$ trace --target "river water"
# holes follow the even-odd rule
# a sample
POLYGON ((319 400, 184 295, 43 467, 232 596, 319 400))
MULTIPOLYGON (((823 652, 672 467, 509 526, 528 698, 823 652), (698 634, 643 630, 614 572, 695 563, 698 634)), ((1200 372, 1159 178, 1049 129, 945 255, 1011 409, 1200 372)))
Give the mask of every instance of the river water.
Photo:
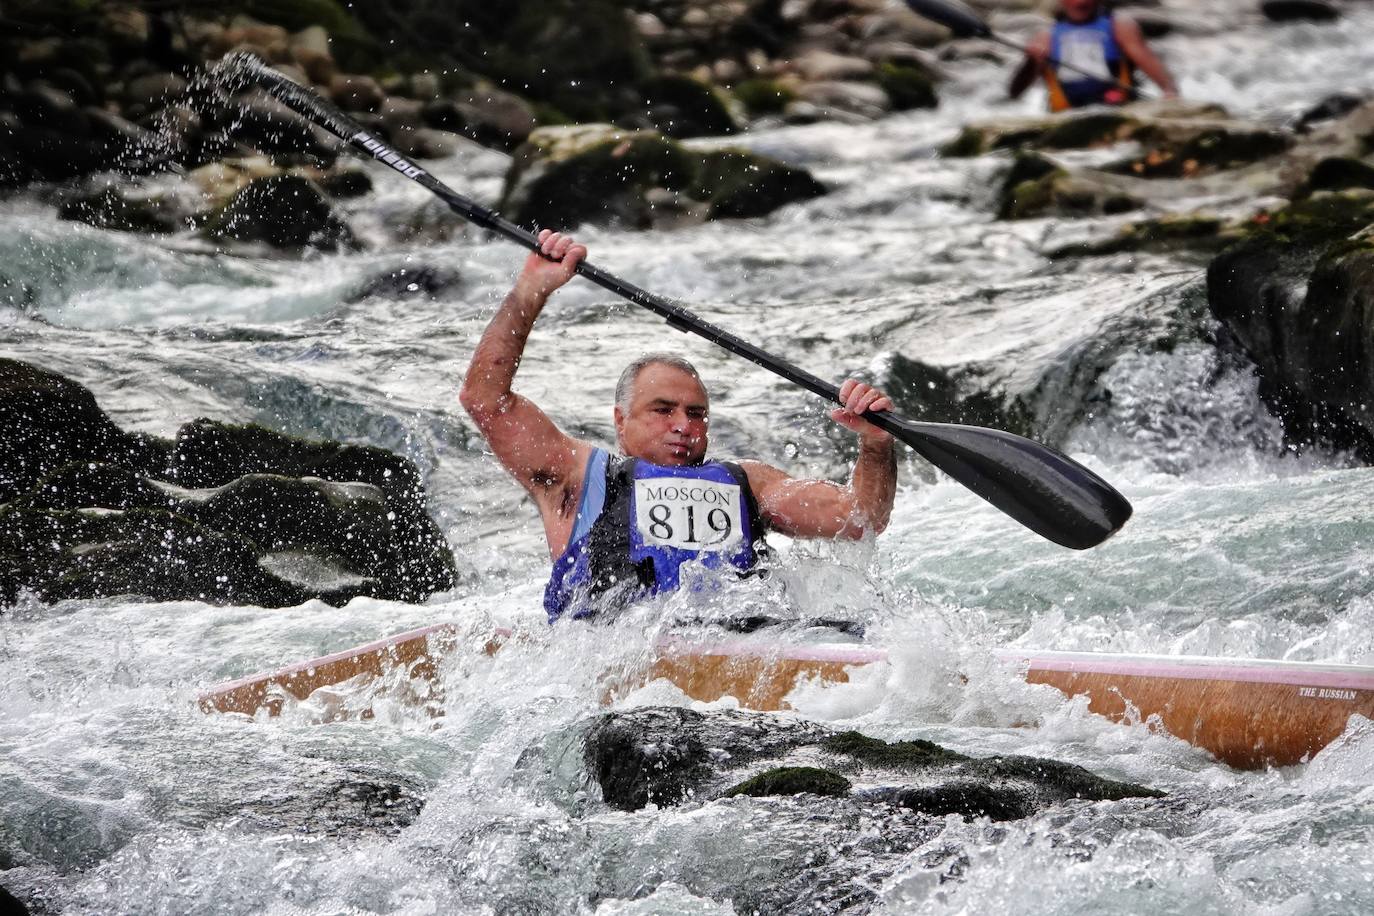
MULTIPOLYGON (((1201 263, 1153 255, 1052 263, 1041 253, 1074 228, 1051 220, 994 222, 991 191, 1006 159, 938 160, 933 151, 971 118, 1036 110, 995 95, 1005 69, 973 60, 956 65, 940 111, 899 115, 874 124, 763 128, 742 142, 815 171, 835 193, 764 219, 667 232, 582 231, 593 261, 827 377, 886 372, 895 355, 983 372, 992 384, 1034 388, 1039 427, 1120 487, 1136 505, 1135 519, 1108 545, 1078 554, 1038 540, 960 488, 907 461, 891 529, 873 544, 783 546, 780 573, 792 612, 862 619, 894 660, 840 687, 800 689, 793 714, 889 739, 926 738, 970 754, 1019 753, 1052 757, 1169 792, 1166 801, 1067 806, 1019 823, 936 822, 918 836, 881 821, 812 822, 790 802, 749 798, 619 814, 600 805, 570 747, 599 705, 602 672, 643 657, 660 622, 695 606, 676 598, 615 626, 543 628, 539 597, 548 563, 534 511, 486 453, 456 403, 462 369, 522 258, 516 247, 465 231, 445 241, 396 242, 391 227, 425 202, 423 191, 378 170, 376 192, 351 208, 369 251, 299 260, 212 257, 186 239, 153 240, 64 223, 28 197, 3 204, 0 273, 30 290, 26 306, 0 310, 0 350, 85 382, 120 425, 163 435, 200 416, 389 447, 411 456, 426 476, 432 507, 458 558, 460 586, 420 607, 368 600, 276 610, 114 600, 46 606, 30 600, 0 618, 0 884, 54 913, 745 913, 757 887, 796 878, 798 861, 812 862, 796 893, 798 913, 842 885, 856 890, 851 912, 1361 913, 1374 909, 1374 735, 1364 721, 1303 767, 1243 774, 1146 725, 1116 726, 988 661, 997 646, 1221 655, 1374 664, 1374 524, 1367 510, 1374 474, 1335 455, 1287 454, 1250 373, 1177 324, 1197 311, 1201 263), (516 625, 534 635, 520 647, 445 670, 442 719, 393 703, 370 721, 315 725, 308 705, 270 723, 201 714, 196 691, 221 681, 446 619, 516 625), (436 299, 347 301, 370 276, 425 265, 456 269, 462 281, 436 299), (1092 359, 1103 372, 1084 386, 1074 370, 1092 359)), ((579 282, 558 293, 534 333, 518 385, 572 433, 609 442, 611 388, 622 364, 645 349, 678 349, 698 363, 713 394, 713 451, 768 460, 797 473, 842 475, 847 445, 809 397, 579 282)), ((1159 43, 1187 95, 1280 123, 1333 90, 1374 87, 1374 8, 1352 3, 1340 23, 1272 28, 1224 3, 1230 23, 1207 22, 1211 5, 1165 4, 1188 27, 1159 43)), ((476 148, 432 168, 459 190, 490 201, 498 194, 505 158, 476 148)), ((670 685, 650 683, 620 703, 693 705, 670 685)), ((750 594, 695 601, 770 600, 750 594)))

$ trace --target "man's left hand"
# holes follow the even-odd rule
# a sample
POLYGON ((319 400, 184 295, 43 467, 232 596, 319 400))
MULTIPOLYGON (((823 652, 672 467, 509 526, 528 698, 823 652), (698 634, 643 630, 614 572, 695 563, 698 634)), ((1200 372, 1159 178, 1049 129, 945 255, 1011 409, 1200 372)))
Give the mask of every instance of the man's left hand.
POLYGON ((848 379, 840 386, 840 396, 845 406, 831 410, 831 417, 837 422, 860 435, 864 440, 877 444, 884 444, 891 440, 891 435, 866 421, 861 416, 866 412, 873 412, 891 410, 893 405, 890 399, 878 389, 853 379, 848 379))

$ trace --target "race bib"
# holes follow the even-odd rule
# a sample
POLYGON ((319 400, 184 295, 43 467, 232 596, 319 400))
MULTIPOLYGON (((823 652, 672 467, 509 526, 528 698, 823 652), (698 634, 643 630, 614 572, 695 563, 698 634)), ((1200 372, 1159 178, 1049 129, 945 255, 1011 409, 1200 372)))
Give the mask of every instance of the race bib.
MULTIPOLYGON (((1108 67, 1103 42, 1100 37, 1094 34, 1069 33, 1060 39, 1060 62, 1097 77, 1104 82, 1113 82, 1113 77, 1108 67)), ((1081 73, 1066 70, 1062 75, 1063 80, 1070 82, 1084 78, 1081 73)))
POLYGON ((693 479, 656 478, 635 480, 635 525, 643 544, 700 551, 724 552, 738 545, 742 538, 740 485, 693 479))

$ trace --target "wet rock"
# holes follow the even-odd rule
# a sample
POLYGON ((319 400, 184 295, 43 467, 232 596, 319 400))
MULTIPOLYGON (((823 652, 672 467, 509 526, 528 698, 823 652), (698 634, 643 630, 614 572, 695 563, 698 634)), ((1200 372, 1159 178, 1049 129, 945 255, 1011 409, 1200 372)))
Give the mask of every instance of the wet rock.
POLYGON ((0 886, 0 911, 11 916, 29 916, 29 910, 20 900, 9 893, 4 887, 0 886))
POLYGON ((1020 182, 1008 188, 999 210, 1001 218, 1013 220, 1052 216, 1075 217, 1118 214, 1137 209, 1144 205, 1144 201, 1113 183, 1107 175, 1098 176, 1087 173, 1075 174, 1063 169, 1056 169, 1040 177, 1020 182))
POLYGON ((879 64, 876 76, 876 83, 887 95, 893 110, 901 111, 922 108, 936 108, 938 103, 934 77, 927 68, 906 63, 886 61, 879 64))
POLYGON ((364 196, 372 191, 374 186, 372 179, 368 173, 360 169, 347 168, 333 170, 322 175, 318 183, 322 190, 332 197, 339 199, 349 199, 364 196))
POLYGON ((1324 22, 1339 19, 1341 14, 1334 6, 1321 0, 1262 0, 1260 6, 1265 17, 1274 22, 1307 21, 1324 22))
POLYGON ((108 187, 98 193, 68 199, 58 208, 59 219, 83 222, 101 229, 154 234, 171 233, 185 226, 177 213, 160 198, 152 195, 135 196, 126 188, 108 187))
POLYGON ((334 210, 314 182, 298 176, 282 175, 254 180, 235 194, 221 210, 210 217, 203 232, 209 239, 268 244, 280 248, 297 250, 310 247, 332 250, 342 247, 358 247, 349 225, 334 210))
POLYGON ((438 299, 461 285, 461 274, 455 270, 427 265, 402 267, 377 275, 368 280, 349 298, 350 303, 372 298, 382 298, 396 300, 419 299, 438 299))
POLYGON ((0 359, 0 427, 6 431, 0 438, 0 503, 7 503, 65 465, 82 460, 120 464, 141 472, 164 466, 169 446, 156 440, 120 430, 98 406, 93 394, 86 388, 62 376, 16 360, 0 359))
POLYGON ((373 77, 354 74, 337 74, 329 85, 329 93, 332 100, 343 109, 347 111, 377 112, 386 99, 386 93, 373 77))
POLYGON ((1328 96, 1300 115, 1293 124, 1295 130, 1299 133, 1307 133, 1316 125, 1340 119, 1361 106, 1368 100, 1366 96, 1348 92, 1342 92, 1328 96))
POLYGON ((925 417, 936 422, 948 422, 1002 429, 1027 436, 1036 435, 1032 414, 1023 404, 1007 400, 1001 393, 984 390, 981 374, 975 368, 967 371, 937 367, 896 353, 891 359, 883 378, 883 390, 888 392, 901 413, 925 417))
POLYGON ((89 391, 61 377, 15 361, 0 361, 0 419, 10 431, 0 448, 0 596, 11 602, 21 585, 50 600, 132 594, 155 599, 288 606, 313 597, 340 604, 360 594, 415 602, 454 584, 454 563, 445 541, 427 513, 423 488, 413 464, 380 449, 295 439, 257 427, 231 427, 203 420, 182 427, 174 446, 123 434, 99 409, 89 391))
POLYGON ((746 151, 722 150, 705 154, 687 191, 688 195, 709 205, 708 219, 746 218, 766 215, 785 205, 818 197, 827 193, 827 189, 808 172, 746 151))
POLYGON ((626 126, 658 130, 668 137, 683 138, 732 134, 741 129, 742 125, 732 112, 721 94, 710 86, 689 77, 667 75, 646 81, 639 87, 645 98, 644 110, 630 118, 623 118, 619 121, 626 126))
POLYGON ((1299 448, 1319 443, 1353 451, 1366 463, 1374 462, 1374 249, 1367 232, 1351 240, 1346 236, 1374 224, 1374 195, 1320 195, 1277 214, 1252 238, 1219 256, 1208 268, 1208 299, 1211 310, 1255 364, 1261 381, 1260 394, 1283 423, 1286 440, 1299 448))
POLYGON ((892 109, 892 103, 886 92, 879 86, 871 83, 848 81, 807 82, 797 89, 796 94, 799 101, 807 103, 823 113, 834 111, 852 114, 864 119, 877 119, 892 109))
POLYGON ((925 741, 886 742, 854 732, 837 733, 813 723, 740 713, 703 713, 680 708, 647 708, 604 715, 591 726, 584 739, 584 761, 606 804, 621 810, 637 810, 649 804, 670 805, 743 795, 762 797, 808 793, 821 806, 823 799, 850 799, 880 807, 894 805, 937 818, 950 813, 1003 820, 1023 818, 1072 799, 1103 800, 1162 797, 1156 790, 1097 777, 1083 768, 1050 760, 1018 756, 970 758, 925 741))
MULTIPOLYGON (((958 136, 941 150, 941 155, 948 157, 976 156, 998 149, 1025 147, 1036 149, 1082 149, 1110 145, 1137 138, 1147 131, 1161 142, 1171 137, 1183 140, 1196 136, 1204 129, 1196 122, 1217 121, 1226 115, 1218 106, 1166 100, 1133 104, 1116 110, 1087 109, 1046 116, 1005 118, 967 125, 958 136)), ((1237 129, 1249 129, 1241 124, 1237 129)))
POLYGON ((234 426, 200 419, 179 429, 171 459, 172 480, 186 488, 219 488, 247 475, 261 474, 292 478, 311 477, 342 484, 361 483, 377 488, 383 494, 392 546, 391 571, 378 580, 384 594, 403 600, 421 600, 436 591, 451 588, 454 581, 453 557, 440 531, 428 514, 424 486, 412 462, 379 448, 300 439, 255 426, 234 426))
POLYGON ((1169 216, 1125 224, 1107 238, 1074 243, 1049 250, 1045 255, 1051 259, 1096 256, 1138 251, 1159 252, 1193 251, 1198 252, 1215 252, 1235 242, 1239 236, 1238 229, 1219 217, 1202 214, 1167 215, 1169 216))
POLYGON ((151 73, 131 80, 125 85, 124 100, 126 104, 146 106, 150 110, 155 110, 185 95, 189 87, 187 80, 179 75, 168 73, 151 73))
POLYGON ((1338 191, 1352 189, 1374 189, 1374 166, 1360 160, 1346 157, 1329 157, 1319 161, 1313 169, 1297 196, 1306 196, 1318 191, 1338 191))
POLYGON ((652 224, 652 214, 643 196, 650 187, 684 190, 695 173, 696 157, 655 131, 628 132, 600 124, 575 128, 543 128, 533 133, 525 145, 515 152, 499 209, 514 221, 531 227, 550 226, 569 228, 586 222, 646 228, 652 224))
POLYGON ((513 149, 526 141, 538 122, 531 105, 518 96, 483 83, 474 89, 455 94, 454 101, 462 119, 461 126, 449 128, 443 124, 430 124, 435 127, 460 132, 481 144, 501 149, 513 149))

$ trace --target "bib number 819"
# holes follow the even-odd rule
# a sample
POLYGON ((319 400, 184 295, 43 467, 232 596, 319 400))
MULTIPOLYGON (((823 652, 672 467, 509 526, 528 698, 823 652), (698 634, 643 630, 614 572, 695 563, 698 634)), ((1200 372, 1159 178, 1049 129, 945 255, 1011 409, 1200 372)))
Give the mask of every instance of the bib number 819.
MULTIPOLYGON (((678 522, 686 528, 679 536, 681 540, 705 546, 723 543, 729 540, 734 528, 730 514, 720 507, 711 508, 705 515, 704 531, 707 535, 704 541, 698 538, 697 505, 685 505, 679 515, 686 516, 678 522)), ((672 541, 678 533, 673 526, 673 506, 662 503, 649 506, 648 514, 650 519, 649 532, 656 538, 666 541, 672 541)))

